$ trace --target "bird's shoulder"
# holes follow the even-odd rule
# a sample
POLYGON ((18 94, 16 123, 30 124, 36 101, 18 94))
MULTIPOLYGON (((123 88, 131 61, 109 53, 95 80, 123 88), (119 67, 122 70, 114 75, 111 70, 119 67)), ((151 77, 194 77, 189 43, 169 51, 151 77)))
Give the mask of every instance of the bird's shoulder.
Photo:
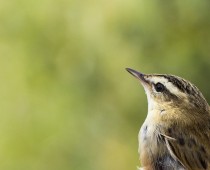
POLYGON ((175 125, 164 129, 164 132, 160 134, 164 140, 167 149, 170 154, 173 158, 177 160, 187 169, 210 169, 210 120, 207 124, 203 125, 195 125, 188 127, 181 128, 181 127, 175 125))

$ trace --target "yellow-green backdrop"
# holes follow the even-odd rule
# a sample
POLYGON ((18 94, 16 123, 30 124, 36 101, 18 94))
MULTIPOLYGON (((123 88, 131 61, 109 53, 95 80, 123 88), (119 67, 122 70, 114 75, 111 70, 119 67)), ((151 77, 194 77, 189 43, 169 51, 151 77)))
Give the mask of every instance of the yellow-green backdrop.
POLYGON ((0 5, 0 170, 7 170, 135 170, 137 165, 139 165, 137 149, 137 134, 147 112, 147 103, 145 94, 138 82, 125 71, 125 67, 131 67, 147 73, 166 73, 175 74, 190 80, 196 84, 210 102, 210 1, 204 0, 175 0, 171 1, 161 0, 152 1, 146 0, 39 0, 35 1, 29 0, 1 0, 0 5))

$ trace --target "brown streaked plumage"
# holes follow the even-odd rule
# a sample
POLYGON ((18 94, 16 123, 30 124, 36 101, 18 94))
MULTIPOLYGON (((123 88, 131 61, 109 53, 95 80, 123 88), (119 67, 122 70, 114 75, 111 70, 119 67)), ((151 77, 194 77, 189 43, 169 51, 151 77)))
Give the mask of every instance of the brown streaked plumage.
POLYGON ((146 119, 141 128, 139 134, 139 151, 142 168, 139 169, 143 170, 210 170, 210 109, 208 104, 204 97, 197 87, 188 81, 174 75, 158 74, 143 74, 132 69, 128 68, 126 70, 134 76, 139 79, 145 90, 148 101, 148 113, 146 119))

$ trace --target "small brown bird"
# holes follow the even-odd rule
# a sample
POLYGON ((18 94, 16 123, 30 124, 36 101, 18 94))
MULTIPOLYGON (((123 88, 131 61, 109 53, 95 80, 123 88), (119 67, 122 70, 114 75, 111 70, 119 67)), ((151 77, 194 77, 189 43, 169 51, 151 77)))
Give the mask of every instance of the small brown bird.
POLYGON ((139 138, 139 151, 142 170, 210 170, 210 107, 202 94, 197 87, 188 81, 174 75, 158 74, 143 74, 127 67, 126 70, 138 79, 143 86, 147 96, 148 102, 148 114, 140 130, 138 140, 139 138))

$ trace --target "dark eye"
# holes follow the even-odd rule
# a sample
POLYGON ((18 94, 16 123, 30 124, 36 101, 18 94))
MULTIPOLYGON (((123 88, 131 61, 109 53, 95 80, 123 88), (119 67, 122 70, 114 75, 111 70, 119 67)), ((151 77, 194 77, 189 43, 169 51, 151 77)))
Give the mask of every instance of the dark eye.
POLYGON ((163 92, 165 90, 165 86, 163 84, 159 83, 156 83, 158 84, 154 84, 156 85, 154 86, 156 91, 159 92, 163 92))

